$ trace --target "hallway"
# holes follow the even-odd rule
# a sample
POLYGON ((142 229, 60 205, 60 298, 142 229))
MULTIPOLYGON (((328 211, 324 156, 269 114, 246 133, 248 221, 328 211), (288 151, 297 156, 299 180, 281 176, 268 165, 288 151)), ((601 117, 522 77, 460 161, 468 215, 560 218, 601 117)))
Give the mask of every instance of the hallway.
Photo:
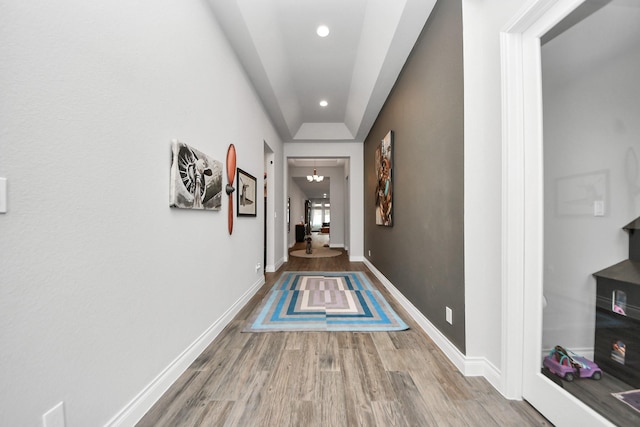
MULTIPOLYGON (((345 252, 341 256, 321 259, 290 258, 277 273, 266 273, 266 283, 225 329, 142 419, 137 426, 388 426, 542 426, 550 424, 527 403, 506 400, 482 378, 462 376, 428 337, 394 300, 363 263, 350 263, 345 252), (283 271, 357 271, 367 271, 368 276, 410 327, 408 331, 371 333, 331 332, 241 333, 247 318, 283 271)), ((299 243, 290 250, 303 248, 304 243, 299 243)))

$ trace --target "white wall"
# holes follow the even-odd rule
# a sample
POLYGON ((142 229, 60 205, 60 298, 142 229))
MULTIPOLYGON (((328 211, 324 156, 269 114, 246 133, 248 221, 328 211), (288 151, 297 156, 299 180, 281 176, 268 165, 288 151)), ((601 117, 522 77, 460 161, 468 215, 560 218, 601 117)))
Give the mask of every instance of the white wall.
MULTIPOLYGON (((349 256, 351 261, 364 261, 363 244, 363 214, 364 187, 363 150, 362 143, 354 143, 340 142, 316 144, 305 142, 299 142, 293 143, 289 142, 284 144, 284 158, 293 157, 346 157, 350 159, 350 168, 348 184, 349 188, 343 194, 349 194, 348 221, 349 236, 345 239, 349 242, 349 256)), ((331 182, 331 195, 333 204, 334 184, 331 182)), ((287 187, 283 191, 287 195, 287 187)), ((347 182, 343 174, 342 179, 347 182)))
MULTIPOLYGON (((501 308, 502 291, 501 286, 501 247, 502 219, 501 215, 502 175, 501 67, 500 48, 500 31, 528 0, 491 1, 473 0, 462 0, 463 8, 464 79, 465 139, 465 176, 464 180, 465 192, 465 264, 466 356, 472 358, 483 358, 494 367, 498 376, 502 367, 501 352, 501 331, 502 327, 501 308)), ((493 380, 494 387, 500 385, 493 380)))
MULTIPOLYGON (((53 2, 26 2, 14 0, 0 3, 0 118, 0 176, 9 178, 8 213, 0 216, 0 379, 0 418, 5 426, 40 426, 42 413, 64 400, 67 426, 95 426, 107 423, 191 345, 229 312, 232 307, 265 279, 253 266, 262 260, 262 246, 255 244, 255 235, 262 235, 262 203, 259 198, 257 218, 236 218, 233 236, 227 234, 226 196, 220 212, 189 211, 168 208, 170 139, 177 138, 224 162, 228 143, 236 144, 239 167, 258 177, 263 173, 263 140, 268 141, 277 162, 282 160, 281 143, 205 2, 187 2, 171 0, 91 2, 64 0, 53 2)), ((276 188, 283 188, 282 165, 276 165, 276 188)), ((283 194, 275 203, 278 218, 284 218, 283 194)), ((283 225, 278 226, 276 242, 283 251, 283 225)))
POLYGON ((543 349, 548 349, 558 344, 574 349, 592 350, 594 341, 596 284, 593 273, 628 258, 628 235, 621 228, 640 215, 640 183, 638 158, 640 154, 640 82, 640 7, 623 7, 608 5, 542 47, 544 118, 545 209, 545 295, 548 305, 544 312, 543 349), (593 200, 604 200, 605 216, 593 217, 593 200))

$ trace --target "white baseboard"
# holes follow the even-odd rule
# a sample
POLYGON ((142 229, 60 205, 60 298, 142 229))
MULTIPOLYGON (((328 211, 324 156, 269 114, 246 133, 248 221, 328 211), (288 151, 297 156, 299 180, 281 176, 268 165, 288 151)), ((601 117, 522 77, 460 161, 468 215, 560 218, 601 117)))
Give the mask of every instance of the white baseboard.
POLYGON ((231 321, 261 287, 266 282, 263 274, 232 306, 174 360, 131 401, 122 410, 106 423, 107 427, 134 426, 150 409, 179 377, 196 359, 231 321))
POLYGON ((479 376, 483 377, 499 392, 506 398, 507 398, 502 391, 502 373, 496 366, 487 359, 483 357, 474 357, 464 356, 464 371, 460 371, 466 376, 479 376))
POLYGON ((266 265, 265 268, 265 272, 276 272, 287 260, 286 258, 282 258, 276 262, 275 265, 266 265))
POLYGON ((363 257, 363 261, 372 272, 381 282, 400 304, 427 334, 447 357, 464 376, 480 376, 485 377, 491 385, 499 391, 501 390, 502 376, 500 370, 484 357, 467 357, 438 329, 369 261, 363 257))

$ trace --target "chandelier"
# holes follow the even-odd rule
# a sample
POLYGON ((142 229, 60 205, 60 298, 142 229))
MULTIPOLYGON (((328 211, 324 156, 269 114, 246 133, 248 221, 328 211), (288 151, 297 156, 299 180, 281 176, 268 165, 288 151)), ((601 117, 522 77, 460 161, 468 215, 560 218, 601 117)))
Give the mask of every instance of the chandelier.
POLYGON ((307 177, 308 182, 320 182, 324 180, 324 176, 319 176, 315 167, 314 168, 313 176, 309 175, 307 177))

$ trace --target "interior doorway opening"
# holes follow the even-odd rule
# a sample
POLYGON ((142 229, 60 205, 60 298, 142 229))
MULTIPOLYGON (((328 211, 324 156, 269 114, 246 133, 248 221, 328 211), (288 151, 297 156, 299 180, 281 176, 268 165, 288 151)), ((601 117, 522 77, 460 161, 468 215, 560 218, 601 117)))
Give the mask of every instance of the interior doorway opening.
MULTIPOLYGON (((575 261, 564 264, 553 252, 554 231, 569 232, 577 249, 558 248, 566 256, 578 255, 580 265, 587 260, 586 252, 599 247, 604 240, 601 236, 595 245, 590 242, 594 234, 588 223, 597 223, 601 226, 633 204, 628 196, 610 198, 619 189, 613 186, 614 179, 624 183, 626 145, 619 137, 632 134, 636 121, 623 118, 631 112, 637 116, 637 102, 626 102, 614 107, 616 96, 627 96, 639 86, 627 84, 621 90, 613 86, 623 81, 620 77, 611 79, 603 85, 589 80, 597 75, 615 74, 611 67, 640 58, 637 54, 611 49, 597 62, 581 62, 563 66, 564 70, 572 69, 571 79, 551 86, 542 79, 551 75, 542 67, 549 58, 542 52, 562 37, 562 32, 549 36, 559 22, 567 28, 579 29, 581 23, 571 15, 583 1, 541 0, 534 3, 508 27, 502 35, 504 106, 504 183, 503 203, 505 215, 503 300, 504 322, 503 360, 506 388, 509 393, 521 387, 523 397, 555 424, 612 425, 608 414, 559 387, 555 377, 544 374, 542 363, 550 346, 573 347, 585 354, 593 350, 593 327, 596 296, 591 274, 608 265, 608 261, 583 271, 579 283, 564 273, 577 271, 575 261), (555 117, 548 101, 567 95, 572 107, 557 104, 555 117), (608 156, 605 152, 620 150, 620 155, 608 156), (574 223, 579 226, 580 233, 571 233, 574 223), (601 181, 606 182, 605 191, 598 190, 601 181), (549 132, 554 126, 559 132, 555 135, 549 132), (585 102, 585 98, 595 101, 596 105, 585 102), (553 286, 553 281, 562 282, 560 286, 553 286), (581 126, 574 120, 586 120, 581 126), (562 147, 574 143, 575 148, 562 147), (587 92, 577 89, 581 84, 587 92)), ((583 2, 588 6, 605 6, 589 12, 585 21, 600 15, 609 7, 625 8, 625 19, 638 11, 637 3, 608 1, 583 2)), ((625 235, 620 228, 626 224, 626 220, 616 226, 605 244, 618 243, 625 235)), ((601 35, 587 45, 587 53, 592 54, 607 41, 601 35)), ((559 57, 576 59, 580 53, 574 48, 559 57)), ((622 32, 621 19, 615 19, 615 29, 611 34, 622 32)), ((596 404, 616 398, 606 392, 596 404)), ((616 251, 605 250, 606 257, 616 251)), ((635 31, 640 27, 636 24, 630 27, 635 31)), ((637 144, 637 136, 630 144, 637 144)))
MULTIPOLYGON (((339 158, 301 157, 299 158, 288 158, 289 183, 287 197, 290 201, 291 221, 298 227, 302 226, 307 234, 322 235, 330 240, 329 245, 333 247, 345 247, 349 208, 347 170, 349 162, 347 158, 339 158)), ((289 247, 296 243, 298 239, 290 234, 289 239, 289 247)))

